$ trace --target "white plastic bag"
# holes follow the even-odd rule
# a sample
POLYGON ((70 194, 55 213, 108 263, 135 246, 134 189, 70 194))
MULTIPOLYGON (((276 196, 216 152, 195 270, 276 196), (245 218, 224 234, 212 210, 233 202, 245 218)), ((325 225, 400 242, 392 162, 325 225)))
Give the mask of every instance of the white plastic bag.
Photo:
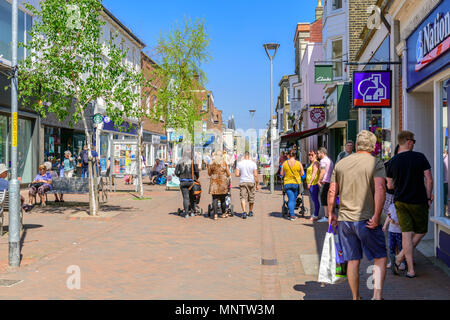
POLYGON ((336 284, 341 283, 346 281, 346 276, 337 275, 337 268, 342 267, 336 263, 335 235, 333 234, 331 226, 326 234, 320 263, 319 272, 318 282, 323 283, 332 284, 336 284))

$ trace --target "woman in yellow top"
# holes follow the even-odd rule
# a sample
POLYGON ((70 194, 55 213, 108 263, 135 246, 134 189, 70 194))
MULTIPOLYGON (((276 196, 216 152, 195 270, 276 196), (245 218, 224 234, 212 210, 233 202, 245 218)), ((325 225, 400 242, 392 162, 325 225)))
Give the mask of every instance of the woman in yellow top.
POLYGON ((319 192, 320 188, 318 184, 320 173, 320 163, 318 159, 317 153, 313 150, 309 154, 309 160, 311 161, 311 165, 308 167, 307 172, 306 180, 310 194, 312 200, 314 204, 314 214, 312 215, 310 220, 313 221, 317 220, 318 218, 320 206, 319 197, 319 192))
POLYGON ((290 217, 290 220, 293 221, 296 219, 295 212, 296 201, 300 191, 301 178, 304 174, 304 170, 302 164, 294 159, 296 154, 294 150, 291 150, 288 155, 288 160, 284 162, 281 171, 281 176, 284 176, 284 189, 288 197, 288 205, 290 217))

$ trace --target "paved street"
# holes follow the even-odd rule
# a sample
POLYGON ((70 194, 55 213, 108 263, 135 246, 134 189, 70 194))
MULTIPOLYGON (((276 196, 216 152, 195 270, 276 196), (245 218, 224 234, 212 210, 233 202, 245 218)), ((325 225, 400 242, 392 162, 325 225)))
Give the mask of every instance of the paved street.
MULTIPOLYGON (((8 235, 3 235, 0 243, 1 253, 2 279, 24 280, 13 287, 0 289, 0 299, 230 299, 351 299, 347 284, 322 287, 316 281, 319 256, 327 224, 312 224, 303 218, 293 222, 281 218, 281 191, 272 196, 266 189, 257 194, 256 216, 245 220, 235 217, 214 221, 204 217, 182 218, 175 214, 181 202, 180 192, 167 191, 162 187, 145 185, 145 193, 151 200, 137 201, 132 191, 113 194, 105 207, 106 217, 101 219, 68 219, 77 210, 87 210, 87 196, 67 196, 64 209, 53 204, 44 209, 35 209, 32 214, 25 216, 22 254, 23 258, 21 268, 14 270, 7 267, 8 249, 8 235), (68 266, 79 266, 81 273, 81 290, 68 290, 66 283, 70 275, 66 273, 68 266), (277 259, 278 265, 261 265, 261 259, 277 259)), ((417 273, 419 277, 415 279, 394 276, 387 272, 385 299, 450 299, 450 278, 423 256, 417 252, 417 273)), ((369 262, 364 262, 362 270, 362 297, 369 300, 371 296, 365 285, 369 274, 364 273, 369 262)), ((207 190, 207 180, 202 176, 204 190, 201 206, 206 209, 210 200, 207 190)), ((233 187, 233 202, 237 209, 239 201, 239 190, 233 187)))

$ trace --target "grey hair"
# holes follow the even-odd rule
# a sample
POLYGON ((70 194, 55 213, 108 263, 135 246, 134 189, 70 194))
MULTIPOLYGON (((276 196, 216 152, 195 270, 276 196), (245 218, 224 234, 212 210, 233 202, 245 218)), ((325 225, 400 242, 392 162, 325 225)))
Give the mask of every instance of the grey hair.
POLYGON ((366 130, 362 130, 357 136, 356 145, 357 150, 360 151, 373 152, 374 149, 377 141, 377 137, 371 132, 366 130))
POLYGON ((328 153, 327 149, 323 147, 322 147, 317 151, 322 153, 326 155, 328 154, 328 153))
POLYGON ((69 155, 69 158, 72 154, 70 153, 72 152, 68 150, 64 152, 65 155, 69 155))

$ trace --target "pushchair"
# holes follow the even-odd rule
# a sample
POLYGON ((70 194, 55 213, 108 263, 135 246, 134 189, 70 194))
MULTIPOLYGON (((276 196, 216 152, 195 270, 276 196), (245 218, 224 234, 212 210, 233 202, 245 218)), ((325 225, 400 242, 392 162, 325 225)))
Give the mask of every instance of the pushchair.
MULTIPOLYGON (((201 192, 195 191, 194 189, 194 206, 196 207, 192 208, 190 205, 189 209, 191 213, 192 212, 197 216, 203 215, 203 210, 199 205, 201 197, 201 192)), ((184 210, 179 208, 177 212, 180 217, 183 214, 184 210)))
MULTIPOLYGON (((226 206, 226 210, 225 214, 228 214, 231 218, 234 214, 234 206, 235 205, 231 204, 231 179, 229 179, 228 192, 225 198, 226 206)), ((213 216, 214 212, 213 204, 212 203, 208 205, 208 216, 211 217, 213 216)), ((219 200, 218 205, 218 207, 221 211, 221 204, 219 200)), ((222 214, 224 214, 223 211, 222 214)))
MULTIPOLYGON (((296 203, 295 210, 299 210, 299 214, 304 218, 306 213, 307 213, 307 209, 304 204, 304 200, 303 195, 304 189, 302 184, 300 184, 299 187, 300 188, 298 196, 296 200, 296 203)), ((286 198, 286 192, 284 188, 284 183, 282 186, 283 201, 282 210, 282 216, 288 219, 289 215, 288 201, 286 198)))

